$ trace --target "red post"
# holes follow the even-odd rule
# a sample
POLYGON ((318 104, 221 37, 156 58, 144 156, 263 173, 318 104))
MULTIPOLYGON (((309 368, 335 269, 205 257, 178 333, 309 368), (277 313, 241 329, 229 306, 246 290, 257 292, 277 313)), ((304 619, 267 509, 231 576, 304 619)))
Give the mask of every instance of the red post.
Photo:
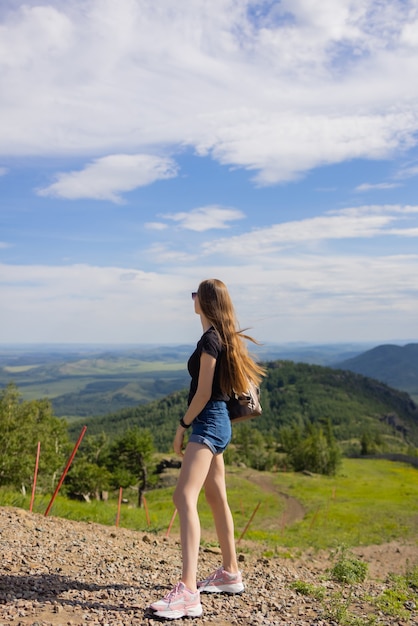
POLYGON ((122 499, 123 489, 121 486, 119 489, 118 508, 117 508, 116 527, 120 526, 119 525, 120 515, 122 499))
POLYGON ((168 537, 170 533, 171 529, 172 526, 175 519, 177 513, 177 509, 175 509, 170 522, 166 533, 166 537, 168 537))
POLYGON ((255 508, 255 509, 252 514, 240 537, 238 541, 239 544, 242 538, 243 538, 249 527, 253 519, 261 504, 261 502, 259 502, 255 508))
POLYGON ((36 487, 37 478, 39 461, 40 453, 40 441, 38 441, 37 448, 37 452, 35 465, 33 481, 32 492, 29 511, 32 512, 33 506, 36 487))
POLYGON ((281 517, 280 530, 280 531, 282 535, 285 529, 286 523, 286 513, 284 510, 283 513, 281 517))
POLYGON ((321 508, 321 505, 319 505, 314 514, 312 518, 309 527, 309 531, 313 527, 315 523, 321 508))
POLYGON ((65 477, 70 467, 76 453, 83 437, 87 429, 87 426, 83 426, 83 428, 76 443, 72 452, 69 458, 66 466, 62 474, 59 482, 52 497, 48 506, 45 512, 45 517, 47 516, 59 491, 61 487, 65 477))
POLYGON ((148 526, 150 526, 150 520, 148 508, 147 501, 145 495, 143 495, 143 500, 145 511, 147 523, 148 526))

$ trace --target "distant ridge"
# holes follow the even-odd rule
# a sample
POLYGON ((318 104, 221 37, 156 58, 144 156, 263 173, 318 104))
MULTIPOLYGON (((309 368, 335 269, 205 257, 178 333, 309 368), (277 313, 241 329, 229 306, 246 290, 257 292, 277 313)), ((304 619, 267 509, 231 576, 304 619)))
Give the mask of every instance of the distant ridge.
POLYGON ((344 369, 376 379, 395 388, 405 391, 416 397, 418 396, 418 343, 412 343, 404 346, 392 345, 393 344, 381 345, 367 351, 353 358, 347 359, 333 366, 344 369))
MULTIPOLYGON (((405 453, 409 445, 418 446, 418 407, 406 392, 391 387, 370 377, 345 370, 288 361, 266 362, 267 374, 261 385, 261 396, 264 414, 248 425, 272 441, 278 441, 280 428, 299 423, 307 422, 324 426, 330 423, 336 438, 348 454, 358 454, 360 450, 360 441, 364 432, 380 439, 384 452, 405 453)), ((158 400, 105 415, 91 417, 81 420, 74 420, 69 426, 70 435, 74 440, 85 423, 90 434, 106 433, 111 437, 116 436, 135 426, 151 430, 156 448, 163 453, 170 450, 178 421, 187 408, 187 389, 182 389, 158 400)))

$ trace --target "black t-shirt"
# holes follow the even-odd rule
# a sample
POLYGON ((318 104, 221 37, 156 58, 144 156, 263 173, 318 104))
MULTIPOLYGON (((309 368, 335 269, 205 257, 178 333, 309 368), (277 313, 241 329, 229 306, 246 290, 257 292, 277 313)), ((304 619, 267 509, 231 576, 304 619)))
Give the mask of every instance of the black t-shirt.
POLYGON ((228 395, 223 394, 220 385, 220 369, 224 354, 224 349, 217 333, 212 326, 204 333, 198 342, 195 350, 189 359, 187 365, 189 373, 192 379, 190 385, 188 400, 189 405, 197 390, 200 367, 200 359, 202 352, 204 352, 215 358, 216 362, 212 388, 212 394, 210 400, 221 400, 228 401, 228 395))

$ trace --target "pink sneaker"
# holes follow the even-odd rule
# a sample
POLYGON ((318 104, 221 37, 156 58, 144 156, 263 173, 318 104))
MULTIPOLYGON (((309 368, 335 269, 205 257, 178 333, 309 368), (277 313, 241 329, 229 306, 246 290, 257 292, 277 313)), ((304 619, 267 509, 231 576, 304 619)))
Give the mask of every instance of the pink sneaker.
POLYGON ((167 619, 176 619, 184 617, 198 617, 202 615, 202 607, 200 601, 200 594, 199 590, 195 593, 190 592, 182 582, 179 582, 164 598, 151 604, 150 607, 154 612, 155 616, 167 619))
POLYGON ((199 592, 212 593, 241 594, 244 590, 244 585, 242 581, 241 571, 235 574, 230 574, 222 567, 220 567, 206 578, 206 579, 197 583, 199 592))

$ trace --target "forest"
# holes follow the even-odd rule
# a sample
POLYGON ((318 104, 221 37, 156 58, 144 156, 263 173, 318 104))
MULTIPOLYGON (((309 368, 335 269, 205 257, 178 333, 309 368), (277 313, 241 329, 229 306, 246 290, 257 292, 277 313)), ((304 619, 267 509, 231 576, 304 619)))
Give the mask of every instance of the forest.
MULTIPOLYGON (((261 388, 262 417, 234 426, 233 439, 225 457, 228 464, 241 464, 261 470, 289 469, 332 475, 336 473, 343 456, 367 456, 393 453, 418 457, 418 409, 407 393, 396 390, 373 379, 347 371, 289 361, 266 362, 267 374, 261 388)), ((162 455, 169 455, 176 426, 186 409, 187 389, 176 391, 161 399, 116 412, 69 423, 56 416, 48 399, 23 400, 17 387, 11 383, 2 390, 0 397, 0 485, 9 485, 21 490, 27 490, 31 484, 37 440, 41 442, 40 473, 40 488, 46 491, 52 490, 83 424, 88 430, 65 482, 65 492, 72 497, 94 497, 106 490, 135 485, 139 487, 139 501, 142 490, 158 485, 157 467, 162 455)))

